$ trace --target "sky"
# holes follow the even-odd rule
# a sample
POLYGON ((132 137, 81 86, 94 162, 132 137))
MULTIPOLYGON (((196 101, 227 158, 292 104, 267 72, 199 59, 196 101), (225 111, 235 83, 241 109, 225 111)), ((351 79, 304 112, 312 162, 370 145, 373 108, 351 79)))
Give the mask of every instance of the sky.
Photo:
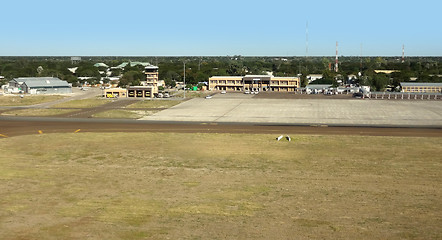
POLYGON ((344 0, 327 1, 321 0, 220 0, 216 1, 204 0, 139 0, 125 1, 103 0, 5 0, 1 2, 0 19, 0 56, 225 56, 229 55, 260 56, 334 56, 338 41, 340 56, 384 56, 400 56, 404 44, 406 56, 442 56, 442 1, 438 0, 374 0, 366 1, 344 0))

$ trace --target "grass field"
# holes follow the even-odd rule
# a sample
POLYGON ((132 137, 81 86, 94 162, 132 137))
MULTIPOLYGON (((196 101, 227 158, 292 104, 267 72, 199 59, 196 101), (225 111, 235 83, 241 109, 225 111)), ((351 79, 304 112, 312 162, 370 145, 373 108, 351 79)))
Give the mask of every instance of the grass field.
MULTIPOLYGON (((201 98, 211 94, 214 92, 206 91, 186 91, 186 98, 201 98)), ((180 98, 184 96, 183 92, 180 92, 173 96, 180 98)))
POLYGON ((111 110, 97 113, 92 116, 92 117, 97 118, 102 118, 121 119, 136 119, 154 114, 156 111, 130 110, 120 109, 113 109, 115 110, 111 110))
POLYGON ((88 99, 74 100, 58 104, 52 106, 52 108, 90 108, 97 107, 103 105, 112 101, 113 100, 107 99, 98 99, 94 98, 92 99, 88 99))
POLYGON ((149 109, 154 108, 169 108, 174 106, 180 103, 182 103, 182 100, 144 100, 127 106, 127 108, 145 108, 149 109))
POLYGON ((292 136, 292 142, 274 140, 274 135, 138 133, 80 133, 67 134, 47 134, 0 139, 0 232, 0 239, 390 239, 442 239, 442 195, 442 138, 367 137, 349 136, 292 136))
POLYGON ((26 95, 22 98, 19 96, 13 95, 15 96, 0 96, 0 106, 18 106, 33 105, 43 103, 50 102, 65 98, 65 96, 55 95, 26 95))
POLYGON ((10 116, 52 116, 56 115, 63 114, 76 111, 77 110, 65 109, 41 109, 27 108, 29 109, 24 109, 7 111, 1 114, 1 115, 10 116))

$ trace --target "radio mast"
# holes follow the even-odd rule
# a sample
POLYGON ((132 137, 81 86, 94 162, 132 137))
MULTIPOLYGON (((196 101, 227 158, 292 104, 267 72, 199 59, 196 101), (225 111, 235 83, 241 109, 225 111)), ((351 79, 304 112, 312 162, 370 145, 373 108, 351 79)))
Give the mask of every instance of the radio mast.
POLYGON ((335 66, 335 72, 338 72, 338 43, 336 40, 336 51, 335 66))

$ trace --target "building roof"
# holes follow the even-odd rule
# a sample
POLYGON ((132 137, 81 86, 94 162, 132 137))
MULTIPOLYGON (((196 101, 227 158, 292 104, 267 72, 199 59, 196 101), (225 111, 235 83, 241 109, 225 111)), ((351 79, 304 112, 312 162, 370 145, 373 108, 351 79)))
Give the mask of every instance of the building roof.
POLYGON ((119 65, 115 67, 112 68, 120 68, 121 69, 127 66, 128 64, 128 62, 124 62, 119 65))
POLYGON ((97 63, 93 65, 96 67, 104 67, 108 68, 109 66, 104 63, 97 63))
POLYGON ((374 70, 374 72, 378 74, 379 73, 390 74, 396 72, 401 72, 398 70, 374 70))
POLYGON ((310 74, 306 76, 309 77, 321 77, 322 79, 323 75, 324 74, 310 74))
POLYGON ((75 74, 78 68, 79 67, 76 67, 72 68, 68 68, 69 71, 75 74))
POLYGON ((145 67, 148 66, 152 65, 151 64, 147 62, 130 62, 130 66, 133 67, 139 65, 141 65, 145 67))
POLYGON ((307 85, 306 88, 315 89, 324 89, 329 88, 333 85, 329 84, 309 84, 311 85, 307 85))
POLYGON ((295 76, 293 77, 272 77, 272 79, 277 80, 283 80, 287 79, 288 80, 299 79, 299 77, 295 76))
POLYGON ((403 87, 442 87, 442 83, 431 83, 409 82, 402 82, 399 84, 403 87))
POLYGON ((16 78, 12 79, 18 82, 24 82, 22 83, 27 85, 26 86, 31 88, 42 87, 71 87, 67 82, 54 77, 31 77, 27 78, 16 78))
POLYGON ((213 78, 228 79, 238 79, 238 78, 242 79, 244 77, 240 76, 214 76, 210 77, 210 79, 213 78))
POLYGON ((146 68, 144 69, 157 69, 160 67, 152 65, 148 65, 144 67, 146 68))
POLYGON ((255 78, 268 77, 273 77, 273 75, 245 75, 245 77, 255 78))

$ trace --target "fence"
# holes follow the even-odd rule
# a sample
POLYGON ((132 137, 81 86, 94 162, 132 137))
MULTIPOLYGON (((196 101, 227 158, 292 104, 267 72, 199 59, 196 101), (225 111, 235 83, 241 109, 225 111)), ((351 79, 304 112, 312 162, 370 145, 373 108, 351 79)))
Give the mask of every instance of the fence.
POLYGON ((368 96, 369 99, 388 100, 442 100, 442 94, 440 93, 415 93, 395 92, 370 92, 368 96))

